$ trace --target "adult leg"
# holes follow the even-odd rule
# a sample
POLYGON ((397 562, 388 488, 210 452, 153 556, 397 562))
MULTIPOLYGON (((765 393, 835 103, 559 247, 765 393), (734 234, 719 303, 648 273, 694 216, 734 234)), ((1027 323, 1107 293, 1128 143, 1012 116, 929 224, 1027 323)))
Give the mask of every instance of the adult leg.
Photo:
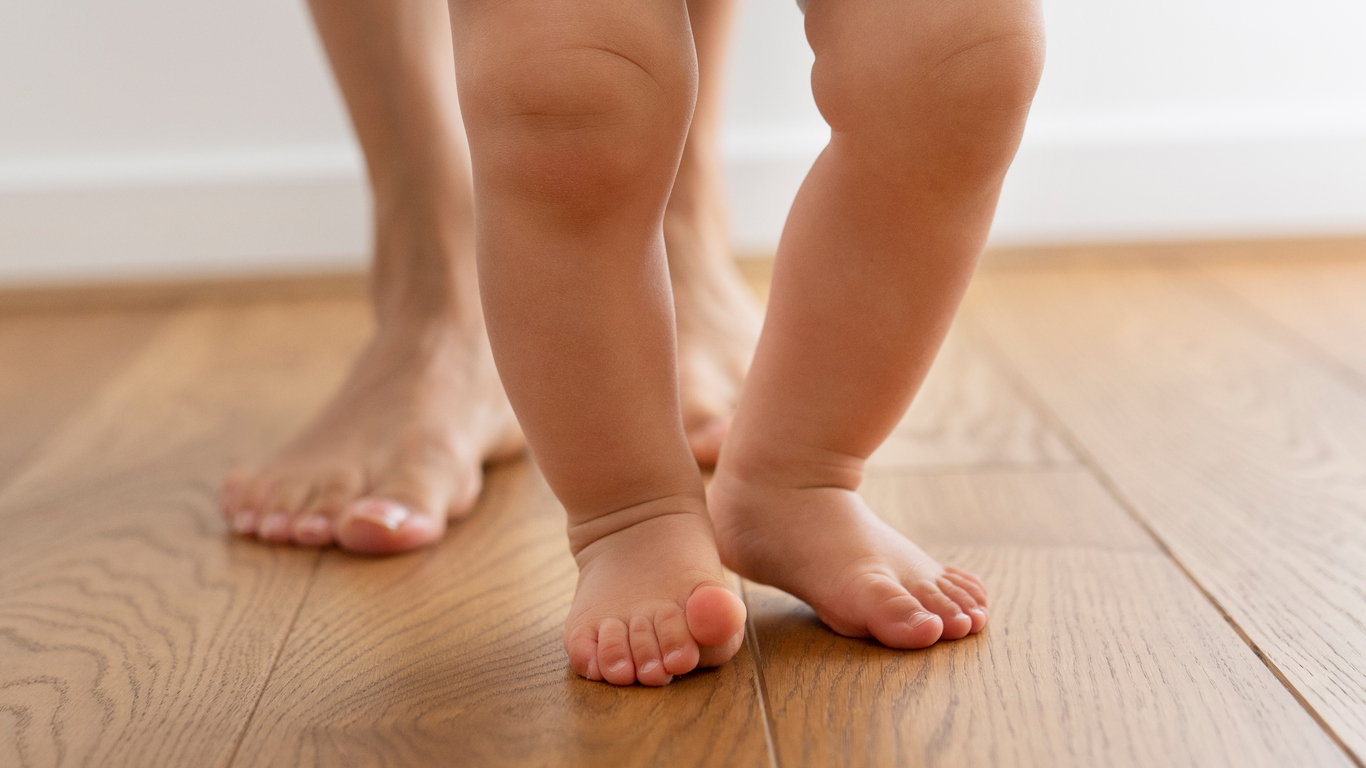
POLYGON ((440 537, 448 518, 468 512, 478 495, 485 460, 520 449, 520 436, 493 366, 479 304, 473 246, 473 203, 466 147, 458 109, 447 10, 441 0, 311 0, 312 11, 364 151, 375 204, 375 256, 372 285, 376 332, 338 394, 296 439, 264 466, 235 471, 225 484, 223 509, 238 531, 268 540, 320 545, 335 541, 346 548, 369 552, 395 551, 431 543, 440 537))
POLYGON ((695 97, 697 67, 683 0, 508 0, 498 3, 457 0, 451 6, 460 94, 472 150, 481 292, 495 359, 539 467, 568 512, 570 545, 580 568, 579 586, 564 633, 571 666, 581 675, 620 684, 659 684, 700 664, 718 664, 733 655, 742 638, 744 606, 726 585, 705 506, 701 477, 687 443, 680 411, 670 287, 662 231, 664 209, 674 180, 695 97))
POLYGON ((985 590, 974 575, 941 565, 872 514, 856 492, 867 456, 883 441, 906 410, 942 341, 986 238, 1004 174, 1016 149, 1042 65, 1042 28, 1035 0, 809 0, 806 27, 816 58, 812 79, 817 104, 832 127, 832 139, 801 187, 782 238, 765 329, 709 498, 724 562, 744 576, 780 587, 809 602, 826 623, 842 635, 871 636, 892 647, 920 647, 980 630, 987 619, 985 590))
POLYGON ((714 464, 734 410, 762 323, 762 312, 754 296, 739 273, 730 252, 719 137, 724 97, 725 65, 736 0, 689 0, 688 9, 697 51, 699 76, 697 103, 664 219, 664 234, 675 300, 684 419, 694 454, 704 467, 714 464))

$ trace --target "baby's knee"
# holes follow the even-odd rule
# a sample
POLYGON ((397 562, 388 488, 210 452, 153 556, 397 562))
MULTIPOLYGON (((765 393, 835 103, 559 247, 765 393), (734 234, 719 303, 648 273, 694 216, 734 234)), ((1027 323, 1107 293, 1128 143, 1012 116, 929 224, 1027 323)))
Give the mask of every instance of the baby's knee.
POLYGON ((807 33, 817 57, 811 79, 817 104, 834 130, 889 145, 883 150, 894 150, 899 142, 908 151, 923 150, 927 136, 955 133, 971 134, 975 143, 989 145, 998 139, 1014 145, 1041 75, 1044 51, 1042 19, 1038 7, 1029 0, 968 0, 952 3, 912 0, 908 2, 812 0, 807 12, 807 33))
POLYGON ((563 36, 531 26, 516 33, 517 43, 468 57, 460 82, 462 108, 469 134, 477 182, 487 194, 508 194, 587 215, 654 186, 666 191, 686 134, 696 92, 696 65, 686 35, 677 41, 667 30, 632 31, 614 36, 604 31, 563 36))

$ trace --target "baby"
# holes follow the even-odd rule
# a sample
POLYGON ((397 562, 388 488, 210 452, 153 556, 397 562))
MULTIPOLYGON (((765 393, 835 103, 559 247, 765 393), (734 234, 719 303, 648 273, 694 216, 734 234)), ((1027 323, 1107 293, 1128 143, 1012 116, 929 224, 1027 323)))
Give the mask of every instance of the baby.
MULTIPOLYGON (((901 419, 943 339, 987 235, 1002 180, 1017 146, 1042 65, 1042 27, 1036 0, 809 0, 805 28, 815 56, 811 88, 833 136, 800 188, 779 245, 769 308, 709 489, 704 489, 680 398, 675 306, 663 229, 699 89, 697 54, 685 0, 451 0, 455 72, 472 165, 478 284, 493 360, 530 450, 568 515, 570 545, 581 575, 563 638, 571 667, 587 679, 659 686, 698 667, 724 664, 742 644, 746 608, 728 586, 724 567, 804 599, 833 631, 899 648, 919 648, 979 631, 987 621, 986 594, 978 577, 937 561, 874 515, 857 493, 866 460, 901 419)), ((318 481, 321 449, 298 448, 271 469, 239 472, 225 487, 224 509, 239 530, 268 539, 391 550, 428 543, 440 535, 445 517, 414 514, 425 500, 406 501, 365 479, 318 481), (365 520, 403 536, 371 546, 365 520)), ((467 434, 504 435, 497 409, 467 420, 467 434)), ((443 453, 405 453, 410 474, 447 461, 443 453)), ((364 443, 358 432, 333 414, 333 444, 364 443)), ((390 404, 389 419, 421 409, 421 390, 409 389, 411 401, 390 404)), ((471 362, 446 384, 470 387, 480 368, 471 362)), ((347 93, 364 144, 368 137, 353 89, 347 93)), ((415 332, 381 322, 379 335, 415 332)), ((373 141, 365 146, 378 192, 373 141)), ((314 7, 329 45, 326 14, 314 7)))

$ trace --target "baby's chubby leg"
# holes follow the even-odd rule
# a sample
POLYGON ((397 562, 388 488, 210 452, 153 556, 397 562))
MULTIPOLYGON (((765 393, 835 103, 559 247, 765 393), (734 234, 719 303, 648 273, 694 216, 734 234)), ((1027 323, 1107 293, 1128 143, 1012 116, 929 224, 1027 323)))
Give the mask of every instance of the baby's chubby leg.
POLYGON ((661 684, 700 665, 716 665, 733 656, 743 637, 744 606, 726 585, 705 506, 702 480, 688 446, 680 413, 670 284, 661 223, 680 156, 696 91, 696 63, 684 0, 454 0, 451 7, 460 98, 471 147, 476 204, 476 235, 481 295, 496 364, 539 467, 569 514, 569 540, 580 569, 579 587, 564 633, 571 666, 584 677, 620 684, 661 684))
POLYGON ((857 494, 866 459, 902 417, 944 337, 986 238, 1004 174, 1014 155, 1042 66, 1042 25, 1036 0, 810 0, 805 26, 816 57, 812 79, 817 104, 832 127, 832 140, 813 167, 796 199, 780 245, 765 328, 709 497, 724 562, 744 576, 778 586, 806 600, 840 634, 874 637, 891 647, 920 647, 980 630, 987 619, 985 592, 976 576, 942 566, 871 513, 857 494))

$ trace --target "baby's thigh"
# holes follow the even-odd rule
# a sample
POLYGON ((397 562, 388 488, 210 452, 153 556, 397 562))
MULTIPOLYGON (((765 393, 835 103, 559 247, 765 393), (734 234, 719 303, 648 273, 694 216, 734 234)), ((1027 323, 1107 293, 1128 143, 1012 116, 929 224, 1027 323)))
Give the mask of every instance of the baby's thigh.
POLYGON ((816 58, 812 74, 813 91, 821 111, 836 130, 868 130, 880 126, 895 131, 908 124, 922 125, 936 116, 978 119, 992 112, 1012 112, 1028 105, 1037 85, 1043 61, 1043 27, 1039 0, 807 0, 805 28, 816 58))

